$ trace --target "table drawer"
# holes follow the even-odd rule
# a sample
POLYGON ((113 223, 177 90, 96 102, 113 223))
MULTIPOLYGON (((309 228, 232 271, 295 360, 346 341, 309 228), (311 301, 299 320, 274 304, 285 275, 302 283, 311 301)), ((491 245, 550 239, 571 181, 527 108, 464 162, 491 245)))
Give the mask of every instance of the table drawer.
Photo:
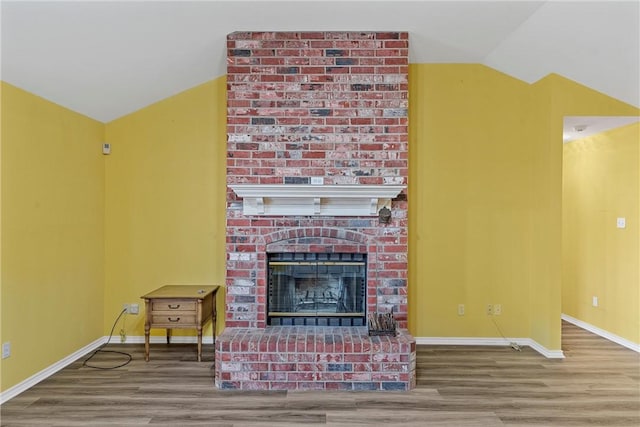
POLYGON ((154 326, 161 327, 167 326, 170 327, 174 327, 184 325, 189 325, 194 326, 196 323, 196 318, 195 314, 175 313, 176 314, 165 315, 167 314, 160 315, 152 314, 152 321, 154 326))
POLYGON ((151 310, 154 312, 174 312, 172 311, 181 312, 193 312, 195 313, 197 305, 195 301, 183 301, 177 300, 175 301, 152 301, 152 305, 151 310))

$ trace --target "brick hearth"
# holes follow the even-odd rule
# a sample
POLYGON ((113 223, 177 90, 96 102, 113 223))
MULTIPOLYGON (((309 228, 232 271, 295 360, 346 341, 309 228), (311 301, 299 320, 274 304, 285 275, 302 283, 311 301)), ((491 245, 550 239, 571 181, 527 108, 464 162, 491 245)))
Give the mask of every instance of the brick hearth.
POLYGON ((366 328, 274 327, 267 325, 266 307, 267 253, 280 252, 367 253, 367 313, 393 311, 401 330, 407 327, 407 209, 406 190, 390 202, 391 222, 382 225, 376 215, 279 215, 243 213, 243 201, 231 188, 239 184, 284 185, 312 184, 311 179, 321 178, 325 186, 354 185, 406 185, 408 176, 407 115, 408 34, 401 32, 241 32, 228 35, 228 83, 227 221, 226 329, 216 341, 216 386, 223 388, 277 388, 411 389, 415 380, 415 342, 404 329, 398 337, 367 337, 366 328))
POLYGON ((369 337, 365 327, 316 327, 278 326, 265 329, 235 328, 227 329, 216 354, 216 364, 220 366, 220 373, 216 372, 216 385, 223 389, 241 389, 270 390, 283 389, 318 390, 405 390, 415 387, 415 340, 403 330, 398 337, 369 337))

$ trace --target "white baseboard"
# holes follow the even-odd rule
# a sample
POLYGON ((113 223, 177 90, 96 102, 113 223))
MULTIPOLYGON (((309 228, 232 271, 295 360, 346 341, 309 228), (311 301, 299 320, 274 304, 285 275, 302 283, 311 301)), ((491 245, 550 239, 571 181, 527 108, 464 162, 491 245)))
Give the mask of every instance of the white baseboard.
POLYGON ((12 387, 0 393, 0 404, 2 404, 47 378, 88 353, 95 350, 107 341, 107 337, 102 337, 71 354, 57 362, 44 369, 12 387))
POLYGON ((631 341, 609 332, 583 321, 577 319, 563 313, 561 316, 562 319, 579 327, 593 333, 597 335, 634 351, 640 353, 640 344, 635 343, 631 341))
MULTIPOLYGON (((98 339, 30 377, 16 385, 0 393, 0 405, 42 381, 75 361, 83 356, 88 354, 107 342, 109 337, 105 336, 98 339)), ((122 343, 119 336, 115 336, 110 339, 109 344, 145 344, 144 336, 127 336, 125 342, 122 343)), ((197 344, 197 336, 171 336, 171 342, 178 344, 197 344)), ((150 344, 161 344, 166 343, 166 336, 150 336, 150 344)), ((210 336, 203 336, 202 344, 213 344, 213 338, 210 336)))
POLYGON ((525 345, 529 345, 533 349, 547 358, 554 359, 563 359, 565 358, 564 354, 562 350, 550 350, 540 344, 535 340, 528 338, 528 344, 522 344, 525 345))
POLYGON ((416 344, 435 345, 450 345, 473 346, 503 346, 510 347, 512 342, 520 346, 528 346, 547 358, 564 358, 563 350, 550 350, 530 338, 504 338, 492 337, 486 338, 464 337, 416 337, 416 344))
MULTIPOLYGON (((561 350, 549 350, 529 338, 510 338, 506 339, 498 338, 433 337, 416 337, 416 343, 429 345, 510 346, 512 342, 522 346, 529 346, 547 358, 565 358, 561 350)), ((32 387, 83 356, 95 350, 110 339, 105 336, 98 339, 16 385, 0 393, 0 404, 5 402, 32 387)), ((109 344, 144 344, 144 336, 127 336, 125 342, 121 342, 119 337, 112 337, 109 344)), ((170 342, 175 343, 193 344, 197 343, 197 336, 172 336, 170 342)), ((166 336, 150 336, 150 344, 161 344, 166 343, 166 336)), ((213 338, 209 336, 203 336, 203 344, 213 344, 213 338)))
MULTIPOLYGON (((416 343, 422 345, 451 345, 474 346, 510 346, 512 342, 520 346, 528 346, 547 358, 565 358, 562 350, 550 350, 530 338, 486 338, 464 337, 416 337, 416 343)), ((0 405, 47 378, 83 356, 95 350, 107 341, 109 337, 104 336, 98 339, 14 386, 0 393, 0 405)), ((566 321, 595 334, 632 350, 640 353, 640 345, 590 324, 562 313, 561 318, 566 321)), ((140 344, 144 344, 144 336, 127 336, 124 343, 117 337, 111 337, 110 344, 140 344)), ((171 343, 196 344, 197 336, 172 336, 171 343)), ((161 344, 166 343, 166 336, 150 336, 150 344, 161 344)), ((213 338, 209 336, 203 336, 203 344, 213 344, 213 338)))

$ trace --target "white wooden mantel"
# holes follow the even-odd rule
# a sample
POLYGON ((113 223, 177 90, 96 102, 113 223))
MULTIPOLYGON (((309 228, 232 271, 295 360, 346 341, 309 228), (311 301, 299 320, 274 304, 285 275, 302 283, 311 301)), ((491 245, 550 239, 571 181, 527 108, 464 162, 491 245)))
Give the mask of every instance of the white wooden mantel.
POLYGON ((302 184, 232 184, 228 186, 243 200, 243 214, 248 215, 322 216, 377 216, 379 211, 383 207, 391 208, 391 199, 395 198, 407 186, 401 185, 324 185, 302 184))

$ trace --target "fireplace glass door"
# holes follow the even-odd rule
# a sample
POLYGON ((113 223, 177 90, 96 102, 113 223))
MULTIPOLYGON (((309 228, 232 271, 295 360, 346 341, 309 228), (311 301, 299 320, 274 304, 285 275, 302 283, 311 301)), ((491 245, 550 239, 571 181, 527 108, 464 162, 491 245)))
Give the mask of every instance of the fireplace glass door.
POLYGON ((331 326, 364 326, 365 310, 366 276, 366 254, 351 254, 279 253, 269 255, 268 269, 269 273, 268 282, 269 286, 267 311, 269 325, 308 325, 331 326))

